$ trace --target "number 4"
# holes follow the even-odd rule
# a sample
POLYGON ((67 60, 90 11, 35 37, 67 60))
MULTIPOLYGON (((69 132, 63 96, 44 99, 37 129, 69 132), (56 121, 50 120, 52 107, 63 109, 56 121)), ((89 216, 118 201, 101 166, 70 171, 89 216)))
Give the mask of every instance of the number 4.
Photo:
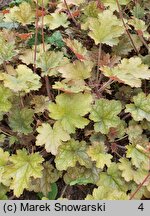
POLYGON ((141 203, 138 208, 139 210, 143 211, 144 209, 143 203, 141 203))

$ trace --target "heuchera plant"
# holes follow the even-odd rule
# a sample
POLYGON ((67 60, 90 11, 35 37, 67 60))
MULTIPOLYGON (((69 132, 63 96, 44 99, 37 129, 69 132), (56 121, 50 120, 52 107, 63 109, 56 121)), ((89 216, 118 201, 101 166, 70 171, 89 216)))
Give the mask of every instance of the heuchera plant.
POLYGON ((1 5, 0 18, 0 199, 21 198, 26 200, 26 194, 32 194, 32 199, 53 199, 64 198, 68 199, 109 200, 150 199, 150 145, 149 141, 150 129, 150 68, 150 25, 150 0, 144 0, 135 1, 129 0, 59 0, 49 1, 13 0, 1 5), (75 191, 73 195, 68 195, 68 190, 75 191))

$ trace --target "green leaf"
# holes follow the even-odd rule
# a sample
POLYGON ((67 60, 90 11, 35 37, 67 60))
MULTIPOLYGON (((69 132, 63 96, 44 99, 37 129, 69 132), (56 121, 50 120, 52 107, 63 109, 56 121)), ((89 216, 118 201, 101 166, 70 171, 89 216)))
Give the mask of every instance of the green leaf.
POLYGON ((43 164, 42 176, 41 178, 33 179, 32 177, 30 184, 29 190, 32 190, 36 192, 41 192, 42 194, 42 198, 44 194, 44 196, 48 196, 48 194, 52 191, 53 187, 53 183, 55 183, 59 178, 60 176, 61 178, 61 172, 57 170, 48 162, 48 161, 43 164))
POLYGON ((36 138, 36 145, 39 146, 45 145, 45 148, 47 152, 51 152, 54 155, 56 155, 58 150, 58 148, 62 143, 62 141, 66 141, 70 139, 70 137, 68 133, 63 129, 59 122, 56 122, 53 127, 53 128, 47 123, 43 123, 41 127, 40 125, 37 129, 38 134, 39 133, 37 137, 36 138))
MULTIPOLYGON (((36 34, 34 34, 30 37, 32 38, 28 38, 30 39, 27 41, 28 46, 32 47, 36 44, 35 43, 36 34)), ((40 45, 42 42, 42 36, 40 32, 38 32, 37 37, 37 45, 40 45)), ((33 58, 35 57, 33 56, 32 56, 33 58)))
POLYGON ((72 63, 67 64, 62 67, 61 66, 58 70, 62 75, 62 77, 67 79, 70 80, 83 80, 89 78, 91 76, 92 66, 93 66, 92 62, 86 61, 82 62, 78 60, 77 60, 72 63))
POLYGON ((0 184, 0 200, 8 200, 8 198, 6 194, 8 190, 7 191, 7 187, 3 186, 5 185, 0 184))
POLYGON ((144 16, 145 12, 144 8, 138 3, 134 5, 136 6, 133 7, 132 13, 134 17, 135 15, 135 17, 140 19, 141 18, 144 16))
POLYGON ((122 172, 118 169, 118 163, 110 163, 112 164, 108 167, 107 172, 102 172, 99 174, 100 178, 98 182, 95 184, 98 186, 104 186, 110 188, 116 189, 124 192, 127 192, 128 188, 127 182, 125 182, 124 178, 121 176, 122 172))
POLYGON ((68 21, 67 20, 68 17, 67 16, 65 13, 61 13, 55 12, 56 13, 52 13, 49 15, 44 16, 44 24, 48 26, 50 30, 53 30, 61 26, 65 27, 64 28, 68 27, 68 26, 70 22, 68 21))
MULTIPOLYGON (((104 6, 108 7, 109 5, 110 9, 111 10, 113 11, 118 10, 118 8, 116 0, 101 0, 101 1, 104 5, 104 6)), ((132 0, 118 0, 120 6, 121 5, 122 7, 122 5, 126 5, 132 0)))
POLYGON ((129 112, 130 112, 132 116, 135 121, 142 121, 143 119, 147 119, 145 120, 150 121, 150 95, 146 96, 144 92, 140 93, 136 96, 133 97, 133 102, 135 103, 129 104, 126 105, 126 110, 124 111, 129 112))
POLYGON ((88 154, 91 158, 91 160, 96 162, 96 167, 99 168, 103 169, 105 165, 108 167, 112 164, 111 163, 112 155, 105 152, 107 152, 107 149, 104 143, 99 143, 95 145, 89 147, 87 151, 88 154))
POLYGON ((18 22, 25 26, 25 25, 30 24, 34 21, 35 16, 35 12, 32 9, 30 4, 26 2, 22 2, 18 7, 15 6, 12 11, 11 9, 10 12, 13 18, 18 22))
POLYGON ((37 90, 41 87, 40 78, 41 77, 36 74, 34 74, 32 70, 25 65, 18 65, 17 69, 14 71, 16 71, 16 75, 4 74, 3 75, 4 86, 9 88, 10 89, 15 92, 19 92, 24 91, 22 92, 28 93, 33 90, 37 90))
POLYGON ((92 195, 86 195, 88 196, 84 199, 87 200, 127 200, 130 198, 126 195, 127 194, 119 190, 111 188, 104 186, 99 186, 99 187, 94 189, 92 195))
POLYGON ((56 31, 49 37, 47 37, 45 41, 47 42, 45 43, 50 43, 51 45, 55 45, 56 47, 61 48, 65 45, 64 44, 61 32, 60 31, 56 31))
POLYGON ((105 99, 101 98, 103 99, 96 100, 95 105, 94 103, 93 108, 89 117, 90 117, 90 119, 97 123, 94 124, 94 128, 96 132, 100 132, 104 134, 108 134, 110 128, 113 127, 115 128, 116 127, 120 124, 121 120, 120 119, 117 115, 121 112, 122 108, 120 101, 110 100, 105 99))
POLYGON ((71 139, 71 140, 65 143, 59 147, 58 153, 56 156, 55 160, 56 166, 58 170, 65 170, 69 167, 73 167, 75 166, 77 162, 81 165, 86 166, 84 167, 90 168, 91 166, 91 161, 90 161, 88 156, 86 152, 86 143, 87 142, 83 141, 80 142, 73 139, 71 139))
POLYGON ((32 106, 33 104, 34 110, 34 112, 37 113, 42 113, 46 110, 47 110, 49 102, 49 98, 44 96, 45 95, 34 95, 30 103, 32 106))
POLYGON ((48 191, 47 198, 42 196, 44 195, 42 194, 44 193, 38 193, 38 195, 43 201, 43 197, 44 199, 45 200, 55 200, 58 193, 58 188, 56 183, 52 183, 54 184, 51 184, 51 192, 49 192, 48 191))
MULTIPOLYGON (((129 38, 128 35, 125 34, 121 36, 118 44, 113 47, 113 49, 112 49, 115 54, 119 56, 124 56, 128 54, 132 49, 133 51, 133 47, 129 38)), ((141 41, 137 35, 135 34, 131 34, 132 40, 133 40, 136 47, 139 52, 141 46, 143 45, 141 41)))
POLYGON ((64 58, 64 56, 63 52, 47 51, 45 52, 40 54, 37 59, 37 67, 41 68, 42 70, 42 76, 48 75, 50 76, 55 75, 57 74, 57 70, 54 68, 59 67, 64 65, 69 62, 67 58, 64 58), (56 70, 51 70, 54 69, 56 70))
POLYGON ((52 183, 51 186, 51 192, 48 193, 48 199, 51 200, 55 200, 58 193, 58 188, 56 183, 52 183))
POLYGON ((141 126, 134 122, 135 123, 128 123, 130 124, 128 128, 127 127, 126 132, 128 135, 129 142, 134 144, 144 146, 142 147, 147 147, 147 146, 149 142, 149 141, 145 134, 141 134, 143 133, 143 130, 141 126))
POLYGON ((7 32, 0 32, 0 64, 2 64, 4 62, 10 61, 17 53, 17 51, 15 49, 15 44, 13 40, 7 40, 7 32))
POLYGON ((126 130, 126 134, 127 132, 130 143, 134 143, 134 141, 137 137, 141 136, 141 135, 143 131, 141 125, 139 125, 132 121, 129 122, 129 126, 126 130))
POLYGON ((41 163, 43 162, 43 158, 38 154, 40 153, 35 153, 28 155, 26 150, 24 149, 20 150, 17 150, 17 154, 16 155, 12 155, 10 159, 11 164, 8 166, 5 175, 8 177, 12 178, 11 185, 10 183, 10 188, 14 190, 14 194, 17 198, 18 197, 22 194, 24 189, 28 189, 30 180, 31 177, 38 178, 40 178, 42 175, 42 168, 43 170, 41 163))
POLYGON ((52 87, 54 88, 52 89, 57 89, 67 93, 77 93, 85 91, 89 91, 91 90, 86 84, 84 80, 69 80, 65 79, 60 82, 55 82, 55 83, 52 87))
POLYGON ((147 55, 143 56, 141 56, 141 58, 143 63, 148 65, 150 68, 150 54, 147 55))
POLYGON ((137 145, 131 144, 133 145, 128 145, 126 146, 127 150, 126 156, 127 158, 131 158, 131 160, 132 164, 138 168, 142 168, 146 170, 149 170, 149 158, 148 154, 147 154, 144 152, 143 152, 137 148, 137 145))
POLYGON ((8 182, 4 180, 6 180, 3 175, 5 171, 6 169, 7 171, 7 166, 9 158, 9 154, 6 150, 5 153, 1 147, 0 150, 0 183, 4 183, 2 184, 7 185, 8 182))
POLYGON ((69 133, 73 133, 75 132, 75 128, 84 128, 89 122, 89 120, 83 117, 81 117, 85 115, 90 111, 91 107, 92 98, 90 94, 84 93, 86 94, 79 93, 77 94, 61 94, 56 97, 56 103, 50 103, 49 108, 50 113, 49 116, 53 119, 58 120, 61 124, 64 130, 65 130, 69 133))
POLYGON ((142 182, 147 175, 148 173, 149 172, 141 168, 137 169, 137 167, 135 170, 135 168, 127 158, 122 158, 118 161, 120 161, 119 168, 122 172, 122 176, 125 180, 126 181, 128 182, 132 180, 136 182, 138 184, 142 183, 142 182))
POLYGON ((149 79, 150 77, 150 70, 148 69, 148 65, 143 64, 141 58, 139 57, 131 57, 130 59, 126 59, 126 58, 123 59, 120 64, 119 64, 113 68, 112 68, 105 66, 102 68, 100 69, 103 71, 104 75, 109 77, 122 83, 124 83, 131 86, 132 87, 141 87, 142 82, 140 81, 143 79, 149 79))
POLYGON ((0 84, 0 112, 8 112, 10 109, 12 105, 10 101, 10 99, 12 96, 12 92, 7 88, 6 88, 0 84))
POLYGON ((98 15, 98 19, 96 18, 91 18, 89 22, 89 30, 90 28, 89 36, 93 39, 94 39, 96 45, 100 43, 104 43, 111 46, 118 44, 119 40, 118 38, 123 34, 124 30, 122 23, 110 10, 104 10, 103 13, 99 13, 98 15))
POLYGON ((99 179, 99 175, 100 169, 98 169, 94 166, 90 167, 92 168, 87 168, 83 166, 79 166, 79 165, 74 167, 70 167, 67 169, 67 173, 65 173, 64 177, 63 177, 66 184, 73 185, 85 185, 89 183, 95 184, 99 179))
POLYGON ((9 119, 9 123, 10 127, 14 130, 12 131, 25 134, 28 134, 33 131, 32 130, 31 124, 33 121, 33 115, 34 113, 32 109, 24 108, 20 110, 19 109, 17 110, 12 110, 14 111, 10 113, 9 119))

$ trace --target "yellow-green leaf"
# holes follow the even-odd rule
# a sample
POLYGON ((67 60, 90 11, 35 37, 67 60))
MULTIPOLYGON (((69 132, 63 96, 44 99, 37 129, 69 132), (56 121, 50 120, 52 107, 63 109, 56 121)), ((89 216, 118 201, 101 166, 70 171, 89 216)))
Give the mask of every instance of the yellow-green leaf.
POLYGON ((68 133, 64 130, 59 122, 56 122, 53 127, 53 128, 47 123, 43 123, 42 125, 37 128, 38 133, 39 133, 36 138, 36 145, 39 146, 45 145, 45 148, 47 152, 51 152, 54 155, 56 155, 58 150, 58 148, 61 144, 62 146, 62 141, 66 141, 70 139, 70 137, 68 133))
POLYGON ((65 143, 59 147, 58 153, 56 156, 55 160, 56 166, 58 170, 65 170, 69 167, 73 167, 75 166, 77 162, 81 165, 82 165, 88 168, 91 168, 92 164, 86 152, 86 143, 87 142, 83 141, 80 142, 73 139, 71 139, 71 140, 65 143))
POLYGON ((105 165, 108 167, 109 167, 111 163, 112 155, 107 153, 107 149, 105 145, 103 144, 105 143, 99 143, 95 145, 89 147, 87 151, 88 154, 91 158, 91 160, 96 162, 96 167, 99 168, 103 169, 105 165))
POLYGON ((115 128, 116 127, 120 125, 121 121, 119 117, 117 115, 121 112, 122 108, 120 101, 110 100, 105 99, 101 98, 103 99, 96 100, 95 104, 93 106, 90 116, 89 116, 91 120, 95 121, 94 128, 96 132, 100 132, 104 134, 108 134, 110 128, 113 127, 115 128))
POLYGON ((89 120, 83 117, 85 115, 90 111, 91 107, 92 98, 90 94, 84 93, 86 94, 79 93, 77 94, 61 94, 56 97, 56 103, 50 103, 49 108, 50 113, 49 116, 53 119, 58 120, 61 124, 64 130, 65 130, 69 133, 73 133, 75 132, 75 128, 84 128, 89 122, 89 120))
POLYGON ((35 13, 32 8, 30 4, 24 1, 25 2, 23 2, 18 6, 19 7, 15 6, 12 11, 9 12, 12 13, 12 16, 15 20, 16 21, 22 24, 23 25, 31 24, 33 21, 34 23, 35 13))
POLYGON ((24 189, 28 189, 31 177, 38 178, 40 178, 42 175, 42 168, 43 170, 41 163, 43 162, 43 158, 38 154, 40 153, 34 153, 29 155, 25 149, 21 149, 23 150, 17 150, 17 154, 12 155, 10 159, 11 164, 7 166, 7 167, 5 175, 7 177, 12 178, 11 185, 10 183, 10 188, 14 190, 14 194, 17 198, 18 197, 22 194, 24 189))
POLYGON ((4 183, 2 184, 7 185, 7 181, 6 180, 3 176, 4 172, 7 168, 7 164, 9 159, 9 154, 6 150, 5 153, 1 147, 0 149, 0 183, 4 183))
POLYGON ((94 189, 92 195, 86 195, 88 196, 84 199, 87 200, 127 200, 130 198, 126 195, 127 194, 119 190, 107 187, 108 186, 99 186, 99 187, 94 189))
POLYGON ((122 23, 110 10, 104 10, 104 12, 98 14, 98 19, 96 18, 91 18, 89 22, 89 28, 90 30, 89 35, 95 42, 95 44, 104 43, 111 46, 118 44, 119 40, 119 37, 123 34, 124 30, 122 23))
POLYGON ((78 60, 77 60, 72 63, 67 64, 62 67, 61 67, 57 70, 63 75, 61 76, 69 80, 83 80, 89 78, 91 76, 92 66, 93 66, 92 62, 86 61, 82 62, 78 60))
POLYGON ((135 121, 142 121, 143 119, 147 119, 145 120, 150 121, 150 95, 145 96, 147 95, 146 94, 142 92, 143 93, 140 93, 136 96, 133 97, 133 102, 135 103, 127 104, 126 107, 126 112, 130 112, 132 116, 135 121))
POLYGON ((51 15, 46 15, 44 18, 44 24, 48 26, 49 28, 49 29, 53 30, 61 26, 65 27, 64 28, 68 27, 69 23, 69 21, 67 21, 67 17, 68 18, 66 14, 64 13, 60 13, 57 12, 53 13, 49 14, 51 15))
POLYGON ((41 87, 40 78, 41 77, 34 73, 33 72, 33 71, 25 65, 18 65, 18 67, 16 69, 16 74, 14 75, 7 74, 3 74, 3 76, 4 86, 9 88, 10 89, 15 92, 23 92, 28 93, 33 90, 37 90, 41 87))
POLYGON ((140 81, 143 79, 149 79, 150 77, 150 70, 148 69, 148 65, 142 63, 142 61, 140 57, 131 57, 130 59, 126 59, 126 58, 123 59, 120 64, 119 64, 113 68, 112 68, 105 66, 101 68, 105 76, 111 77, 111 78, 120 82, 123 83, 130 85, 132 87, 141 87, 142 82, 140 81))

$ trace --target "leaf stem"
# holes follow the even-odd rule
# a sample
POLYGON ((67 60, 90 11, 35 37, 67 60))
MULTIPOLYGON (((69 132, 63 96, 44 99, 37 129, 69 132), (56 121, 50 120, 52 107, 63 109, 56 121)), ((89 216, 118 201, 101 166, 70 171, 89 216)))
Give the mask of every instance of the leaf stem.
POLYGON ((44 53, 46 51, 45 48, 45 44, 44 31, 44 1, 42 0, 42 39, 43 49, 44 53))
POLYGON ((128 119, 126 118, 131 117, 131 113, 129 113, 125 115, 122 119, 123 120, 128 119))
POLYGON ((4 133, 5 135, 12 136, 12 135, 16 136, 16 133, 11 131, 11 130, 8 129, 1 125, 0 126, 0 132, 4 133))
POLYGON ((99 68, 101 56, 102 47, 101 43, 99 44, 98 55, 97 68, 96 79, 98 82, 99 74, 99 68))
POLYGON ((138 36, 141 41, 147 49, 148 51, 149 54, 150 52, 150 48, 144 39, 142 35, 138 34, 138 36))
POLYGON ((78 24, 76 20, 73 16, 68 5, 66 0, 64 0, 64 3, 66 7, 71 18, 76 26, 78 26, 78 24))
POLYGON ((35 28, 35 42, 34 46, 35 44, 34 51, 34 74, 36 71, 36 66, 37 52, 37 48, 38 34, 38 8, 39 8, 38 4, 38 0, 36 2, 36 13, 35 28))
POLYGON ((124 20, 120 5, 118 0, 116 0, 117 6, 118 6, 119 14, 121 19, 126 32, 130 40, 131 44, 133 47, 136 53, 139 54, 139 53, 136 47, 132 38, 128 29, 124 20))
POLYGON ((65 185, 65 186, 61 194, 60 198, 63 198, 65 192, 68 186, 69 185, 65 185))
POLYGON ((129 136, 127 135, 126 135, 114 141, 116 142, 121 140, 129 136))
POLYGON ((132 200, 141 188, 148 179, 150 176, 150 172, 144 179, 140 185, 139 183, 139 185, 135 191, 130 197, 129 200, 132 200))
POLYGON ((105 90, 106 87, 115 82, 115 81, 110 78, 107 82, 103 84, 101 88, 100 88, 98 92, 100 93, 105 90))
MULTIPOLYGON (((45 51, 45 45, 44 30, 44 0, 42 0, 42 38, 43 50, 45 53, 46 49, 45 51)), ((50 85, 48 76, 43 77, 45 78, 46 88, 47 94, 49 98, 49 100, 52 100, 51 90, 50 92, 51 86, 50 85)))
POLYGON ((119 158, 123 158, 122 157, 118 152, 114 151, 114 152, 119 158))
POLYGON ((125 150, 126 148, 127 147, 116 144, 117 147, 125 150))

